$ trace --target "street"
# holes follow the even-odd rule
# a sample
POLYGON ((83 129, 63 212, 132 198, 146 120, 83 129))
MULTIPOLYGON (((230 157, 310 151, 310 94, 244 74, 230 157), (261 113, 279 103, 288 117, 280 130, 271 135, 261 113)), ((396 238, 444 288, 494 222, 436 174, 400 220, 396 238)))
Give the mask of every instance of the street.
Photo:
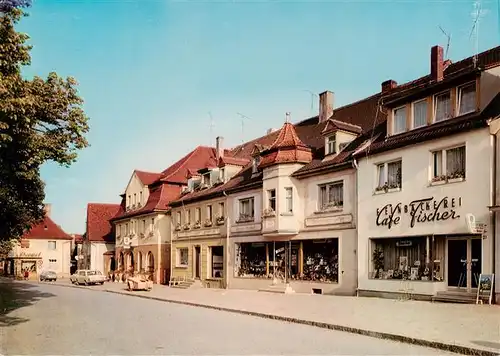
POLYGON ((305 355, 319 354, 354 355, 382 354, 387 355, 442 355, 447 353, 442 351, 346 333, 241 315, 114 294, 35 283, 11 282, 0 280, 0 304, 3 312, 0 316, 1 354, 8 355, 73 355, 77 354, 114 355, 216 354, 305 355))

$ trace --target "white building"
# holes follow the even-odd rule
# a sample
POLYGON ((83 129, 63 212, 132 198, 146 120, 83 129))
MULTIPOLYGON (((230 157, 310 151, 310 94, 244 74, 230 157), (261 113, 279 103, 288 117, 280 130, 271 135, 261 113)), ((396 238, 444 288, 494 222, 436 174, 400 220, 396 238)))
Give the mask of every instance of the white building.
POLYGON ((358 287, 360 295, 381 295, 412 294, 414 298, 474 298, 480 274, 495 273, 494 257, 495 253, 494 222, 488 208, 495 204, 494 168, 497 148, 488 126, 500 115, 500 63, 490 51, 479 55, 477 69, 471 58, 452 64, 442 58, 442 48, 435 46, 431 52, 431 74, 407 85, 398 86, 393 80, 383 83, 383 108, 388 114, 387 122, 376 129, 371 144, 357 151, 358 167, 358 287), (485 233, 479 233, 467 222, 471 219, 487 227, 485 233))

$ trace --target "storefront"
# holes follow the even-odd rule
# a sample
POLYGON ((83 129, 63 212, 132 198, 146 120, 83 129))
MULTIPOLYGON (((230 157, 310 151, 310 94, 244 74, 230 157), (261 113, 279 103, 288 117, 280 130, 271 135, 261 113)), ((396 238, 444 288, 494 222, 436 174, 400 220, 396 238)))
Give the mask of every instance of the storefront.
POLYGON ((429 299, 433 296, 448 291, 473 293, 477 287, 480 275, 484 270, 487 274, 491 267, 492 253, 491 239, 488 232, 479 233, 470 225, 472 220, 483 226, 489 217, 488 209, 485 203, 481 210, 476 201, 472 204, 459 195, 455 196, 448 195, 440 197, 429 197, 402 202, 387 203, 375 209, 371 216, 372 220, 367 220, 367 230, 361 222, 359 237, 360 260, 359 295, 411 294, 413 298, 429 299))

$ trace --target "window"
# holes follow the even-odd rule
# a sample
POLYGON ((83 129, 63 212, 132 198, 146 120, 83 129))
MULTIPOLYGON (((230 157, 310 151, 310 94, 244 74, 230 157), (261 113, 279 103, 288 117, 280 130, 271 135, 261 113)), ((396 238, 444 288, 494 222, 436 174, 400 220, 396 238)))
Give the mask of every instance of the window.
POLYGON ((191 222, 191 212, 189 209, 185 211, 185 224, 190 224, 191 222))
POLYGON ((319 210, 325 210, 333 208, 341 208, 343 205, 343 182, 343 181, 325 184, 319 186, 319 210))
POLYGON ((476 86, 475 82, 459 88, 459 115, 461 115, 473 112, 476 110, 476 86))
POLYGON ((398 134, 406 131, 406 107, 402 107, 394 110, 393 127, 393 134, 398 134))
POLYGON ((220 202, 219 205, 219 216, 224 217, 225 215, 225 207, 224 202, 220 202))
POLYGON ((155 227, 155 220, 153 217, 151 220, 151 231, 154 231, 155 227))
POLYGON ((207 205, 206 212, 206 218, 208 221, 212 221, 213 217, 212 210, 212 205, 207 205))
POLYGON ((287 214, 288 213, 292 213, 293 211, 293 192, 292 187, 286 187, 285 190, 286 209, 287 214))
POLYGON ((176 266, 179 267, 187 267, 188 265, 189 248, 178 248, 177 251, 176 262, 176 266))
POLYGON ((182 223, 182 215, 180 211, 178 213, 177 211, 176 217, 177 215, 176 219, 176 223, 179 225, 183 224, 182 223))
POLYGON ((133 204, 136 205, 137 203, 137 194, 135 193, 132 195, 134 196, 134 200, 133 204))
POLYGON ((268 199, 268 209, 273 210, 271 211, 276 211, 276 190, 274 189, 272 189, 267 191, 268 199))
POLYGON ((56 250, 56 241, 48 241, 48 249, 51 250, 56 250))
POLYGON ((327 154, 331 154, 336 153, 336 140, 335 135, 334 135, 327 137, 327 154))
POLYGON ((208 174, 203 175, 203 184, 209 186, 210 184, 210 173, 206 173, 208 174))
POLYGON ((129 194, 128 198, 128 202, 127 206, 131 206, 132 204, 131 194, 130 196, 129 194))
POLYGON ((145 233, 146 229, 146 220, 144 220, 146 219, 142 220, 141 233, 145 233))
POLYGON ((239 199, 239 217, 238 221, 242 222, 246 222, 253 221, 254 219, 254 198, 247 198, 243 199, 239 199))
POLYGON ((258 166, 260 162, 260 157, 256 156, 258 157, 254 157, 252 161, 252 173, 257 173, 258 171, 258 166))
POLYGON ((201 208, 196 208, 195 211, 195 223, 199 223, 201 220, 201 208))
POLYGON ((439 237, 422 236, 418 237, 393 238, 375 239, 371 239, 371 256, 372 266, 369 278, 383 279, 388 280, 396 280, 400 281, 404 279, 408 280, 431 281, 442 281, 444 276, 443 270, 445 257, 445 238, 439 237))
POLYGON ((439 182, 451 179, 464 179, 466 172, 466 157, 465 146, 462 146, 454 148, 432 152, 432 182, 439 182))
POLYGON ((451 109, 450 91, 435 96, 434 101, 434 121, 439 122, 451 118, 452 108, 451 109))
POLYGON ((413 123, 412 127, 413 129, 428 125, 427 124, 427 100, 425 99, 420 101, 413 103, 413 123))
POLYGON ((210 273, 209 277, 212 278, 222 278, 223 276, 224 260, 223 262, 224 257, 223 252, 223 246, 212 246, 214 247, 209 247, 210 263, 209 269, 210 273))
POLYGON ((143 202, 143 193, 141 190, 140 195, 140 203, 142 206, 143 202))
POLYGON ((376 191, 383 191, 389 189, 394 189, 402 187, 402 163, 401 159, 396 161, 379 164, 377 166, 377 184, 376 191))
POLYGON ((225 182, 225 168, 221 168, 220 171, 220 180, 223 182, 225 182))
POLYGON ((125 233, 126 231, 125 235, 128 236, 129 234, 129 225, 127 222, 125 225, 125 233))

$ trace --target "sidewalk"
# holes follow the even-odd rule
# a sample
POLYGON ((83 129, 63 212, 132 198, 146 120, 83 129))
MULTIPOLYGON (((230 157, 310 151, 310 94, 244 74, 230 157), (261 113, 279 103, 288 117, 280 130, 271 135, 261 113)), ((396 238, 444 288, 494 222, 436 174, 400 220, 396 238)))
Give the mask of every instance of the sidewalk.
MULTIPOLYGON (((107 283, 102 286, 80 287, 83 288, 137 296, 183 304, 193 305, 283 320, 389 339, 466 354, 483 355, 500 355, 500 307, 495 305, 468 305, 370 298, 345 297, 302 294, 279 294, 241 290, 199 289, 176 289, 156 284, 151 292, 129 292, 125 290, 125 284, 117 283, 107 283)), ((56 284, 70 286, 68 282, 62 282, 56 284)))

